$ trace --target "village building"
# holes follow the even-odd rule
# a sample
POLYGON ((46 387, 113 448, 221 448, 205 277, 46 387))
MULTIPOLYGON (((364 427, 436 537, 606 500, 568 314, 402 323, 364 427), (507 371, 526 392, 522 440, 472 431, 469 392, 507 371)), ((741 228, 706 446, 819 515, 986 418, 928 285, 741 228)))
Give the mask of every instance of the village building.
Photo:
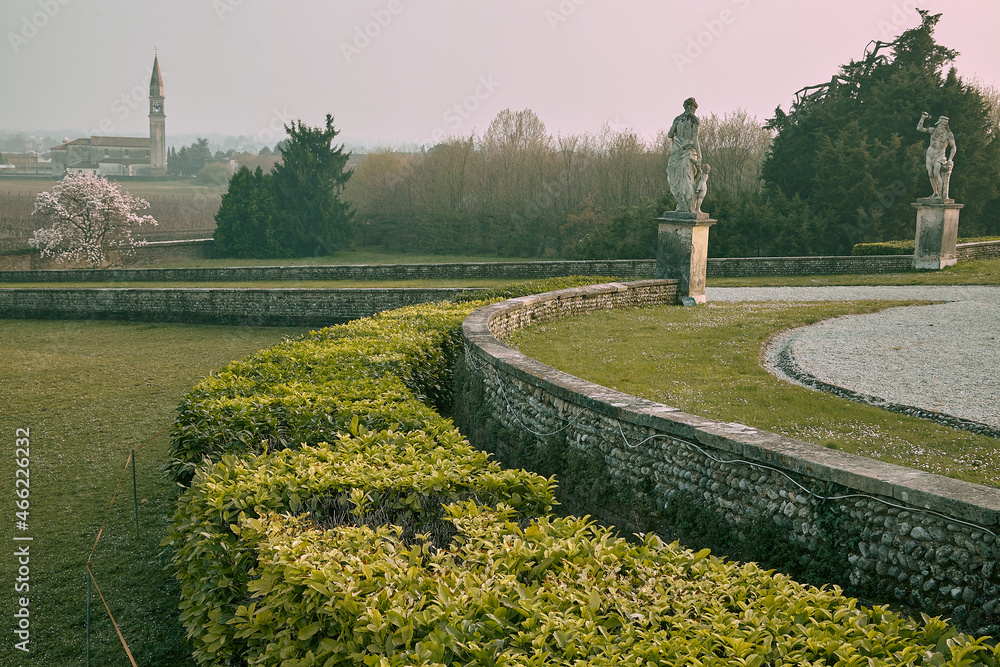
POLYGON ((0 170, 7 172, 13 172, 30 174, 41 173, 47 173, 50 168, 50 161, 36 151, 26 151, 22 152, 3 152, 0 156, 0 170))
POLYGON ((95 136, 67 141, 51 149, 52 175, 61 179, 66 173, 89 172, 105 176, 132 176, 165 177, 167 156, 165 130, 164 88, 157 58, 155 55, 150 85, 149 102, 150 137, 117 137, 95 136))

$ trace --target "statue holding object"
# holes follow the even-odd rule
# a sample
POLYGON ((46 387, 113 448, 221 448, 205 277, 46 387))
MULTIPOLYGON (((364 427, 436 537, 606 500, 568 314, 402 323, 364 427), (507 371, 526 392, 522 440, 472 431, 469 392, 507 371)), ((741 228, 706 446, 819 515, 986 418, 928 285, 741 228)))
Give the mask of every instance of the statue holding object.
POLYGON ((931 116, 927 111, 922 113, 917 126, 918 131, 930 133, 930 144, 925 155, 925 163, 933 191, 932 197, 943 201, 949 199, 950 176, 954 165, 954 158, 957 148, 954 135, 949 127, 949 120, 947 116, 940 116, 932 128, 924 128, 924 122, 931 116), (952 152, 948 155, 947 150, 950 145, 952 152))

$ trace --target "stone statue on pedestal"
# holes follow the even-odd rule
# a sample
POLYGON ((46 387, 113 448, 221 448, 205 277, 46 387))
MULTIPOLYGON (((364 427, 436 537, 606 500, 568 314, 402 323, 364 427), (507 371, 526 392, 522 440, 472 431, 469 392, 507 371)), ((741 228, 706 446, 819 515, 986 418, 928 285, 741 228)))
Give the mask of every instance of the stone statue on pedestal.
POLYGON ((698 127, 699 121, 695 114, 698 106, 694 98, 689 98, 683 102, 685 111, 674 119, 667 135, 672 141, 671 150, 668 162, 667 174, 670 190, 676 201, 675 212, 697 213, 701 207, 696 185, 701 159, 701 152, 698 135, 698 127))
POLYGON ((949 199, 949 192, 950 178, 953 167, 953 162, 957 147, 954 136, 949 127, 949 119, 945 116, 940 116, 933 128, 924 128, 924 122, 931 116, 927 111, 922 113, 917 126, 918 131, 930 133, 930 145, 926 151, 925 158, 926 167, 933 191, 932 197, 943 201, 949 199), (947 150, 950 145, 952 154, 947 155, 947 150))

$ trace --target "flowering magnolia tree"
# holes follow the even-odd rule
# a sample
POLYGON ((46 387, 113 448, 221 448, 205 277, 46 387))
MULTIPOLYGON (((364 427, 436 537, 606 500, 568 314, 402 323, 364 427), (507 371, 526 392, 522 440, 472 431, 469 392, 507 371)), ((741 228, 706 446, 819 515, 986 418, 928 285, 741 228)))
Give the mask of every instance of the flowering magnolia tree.
POLYGON ((50 191, 37 194, 33 214, 45 218, 52 226, 36 230, 28 244, 39 249, 42 257, 54 257, 56 261, 89 262, 94 268, 109 264, 115 258, 123 258, 133 255, 136 248, 147 243, 133 237, 134 230, 144 224, 157 225, 152 216, 137 214, 149 207, 149 203, 122 190, 119 185, 95 174, 79 173, 68 175, 50 191))

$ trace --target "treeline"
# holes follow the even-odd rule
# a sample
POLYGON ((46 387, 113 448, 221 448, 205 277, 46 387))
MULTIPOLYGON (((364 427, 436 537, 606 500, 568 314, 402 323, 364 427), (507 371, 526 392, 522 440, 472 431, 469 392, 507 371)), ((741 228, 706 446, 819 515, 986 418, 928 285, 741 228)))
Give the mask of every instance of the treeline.
MULTIPOLYGON (((372 151, 358 165, 343 194, 354 207, 359 230, 356 243, 365 246, 382 246, 391 251, 492 254, 511 256, 587 258, 594 257, 653 257, 657 226, 652 222, 665 208, 674 208, 665 177, 670 141, 663 133, 648 141, 629 129, 604 128, 600 134, 552 136, 534 112, 504 110, 481 136, 456 137, 416 154, 387 149, 372 151)), ((771 138, 756 119, 739 110, 722 116, 712 115, 702 119, 702 145, 706 162, 713 165, 711 188, 715 199, 736 198, 761 191, 760 172, 771 138)))
MULTIPOLYGON (((382 247, 388 251, 563 258, 648 258, 656 255, 656 216, 675 207, 665 178, 671 140, 663 132, 648 140, 631 130, 605 126, 599 134, 553 135, 533 110, 501 111, 482 135, 452 137, 416 154, 387 148, 369 152, 352 172, 340 145, 335 159, 318 172, 314 165, 328 160, 334 133, 294 158, 302 164, 277 166, 273 174, 298 174, 275 191, 270 174, 245 172, 234 176, 219 216, 218 249, 229 256, 279 257, 294 253, 321 255, 349 246, 382 247)), ((949 116, 959 149, 950 195, 963 205, 960 233, 967 236, 1000 235, 1000 97, 994 87, 962 80, 951 65, 958 53, 934 42, 933 31, 940 16, 920 10, 921 24, 890 43, 872 42, 862 59, 843 65, 828 83, 802 88, 787 113, 779 107, 766 123, 742 111, 703 115, 700 122, 701 159, 713 168, 702 209, 717 219, 708 249, 712 256, 848 255, 855 243, 914 239, 915 215, 910 203, 931 193, 924 161, 929 139, 915 128, 922 112, 949 116)), ((278 147, 284 161, 297 154, 286 145, 278 147)), ((189 155, 204 155, 208 147, 192 146, 189 155)))
MULTIPOLYGON (((719 221, 711 233, 711 256, 846 255, 855 243, 913 239, 916 217, 910 203, 931 193, 923 158, 930 139, 915 129, 922 111, 949 116, 959 149, 950 195, 965 206, 960 217, 962 236, 1000 235, 1000 95, 994 86, 963 81, 951 65, 958 53, 936 43, 932 34, 940 16, 921 11, 921 24, 890 43, 873 42, 861 60, 844 65, 829 83, 803 88, 786 114, 780 107, 766 123, 741 111, 701 117, 702 160, 713 167, 703 209, 719 221)), ((656 216, 673 205, 665 175, 670 142, 664 133, 646 140, 630 130, 605 127, 600 134, 552 136, 532 110, 501 112, 482 136, 453 138, 416 155, 387 149, 370 153, 358 166, 343 195, 357 210, 358 244, 403 251, 579 258, 633 258, 655 256, 656 216)))

